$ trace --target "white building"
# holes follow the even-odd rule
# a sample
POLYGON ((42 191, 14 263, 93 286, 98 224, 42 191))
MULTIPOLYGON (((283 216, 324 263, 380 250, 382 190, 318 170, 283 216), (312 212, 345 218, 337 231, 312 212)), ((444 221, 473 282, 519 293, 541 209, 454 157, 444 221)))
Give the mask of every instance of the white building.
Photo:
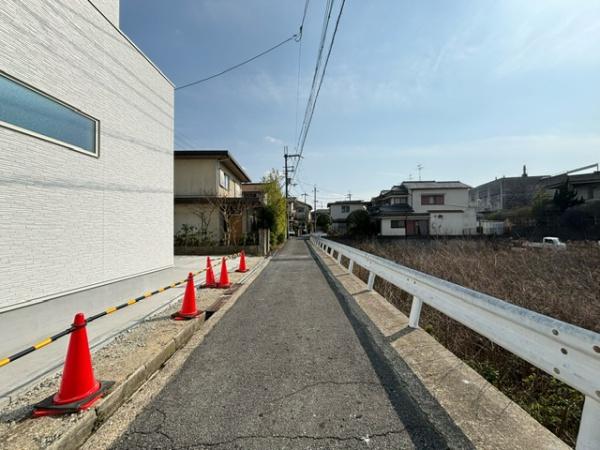
POLYGON ((431 235, 463 235, 476 233, 476 214, 474 208, 469 207, 469 186, 457 181, 409 181, 393 187, 389 190, 382 191, 379 196, 372 199, 371 213, 380 224, 380 235, 384 236, 431 235))
POLYGON ((119 29, 119 0, 74 1, 70 0, 0 0, 0 246, 0 309, 48 298, 167 267, 173 264, 173 144, 174 96, 173 85, 160 71, 119 29))
POLYGON ((366 210, 366 203, 360 200, 349 200, 345 201, 340 201, 332 202, 327 204, 330 213, 331 223, 330 231, 333 233, 345 233, 347 230, 347 218, 352 211, 361 210, 366 210))

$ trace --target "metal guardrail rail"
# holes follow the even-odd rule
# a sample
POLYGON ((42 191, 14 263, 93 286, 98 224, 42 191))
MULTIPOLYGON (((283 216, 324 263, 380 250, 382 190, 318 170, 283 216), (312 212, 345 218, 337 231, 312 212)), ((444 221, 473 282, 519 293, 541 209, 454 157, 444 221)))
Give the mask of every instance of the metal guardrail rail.
POLYGON ((600 449, 600 334, 546 316, 493 297, 403 266, 388 260, 351 247, 313 235, 310 241, 341 264, 342 255, 349 260, 348 269, 351 273, 355 263, 369 271, 367 286, 372 291, 376 275, 412 295, 413 299, 409 320, 409 327, 417 328, 423 302, 480 334, 584 394, 585 400, 577 441, 577 450, 600 449))

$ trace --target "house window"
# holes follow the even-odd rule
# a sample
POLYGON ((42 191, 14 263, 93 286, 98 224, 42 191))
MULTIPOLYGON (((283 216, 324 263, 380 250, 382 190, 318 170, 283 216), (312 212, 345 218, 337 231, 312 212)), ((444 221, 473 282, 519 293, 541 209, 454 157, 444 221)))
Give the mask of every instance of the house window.
POLYGON ((226 173, 221 169, 219 169, 219 180, 220 186, 227 190, 229 190, 230 176, 226 173))
POLYGON ((346 213, 350 212, 350 206, 348 205, 342 205, 341 209, 342 211, 342 213, 346 213))
POLYGON ((402 220, 391 220, 390 223, 390 228, 395 229, 397 229, 404 228, 404 224, 402 220))
POLYGON ((391 203, 392 205, 397 204, 406 204, 407 200, 407 197, 403 196, 401 197, 392 197, 391 199, 391 203))
POLYGON ((299 213, 304 213, 304 207, 299 207, 295 210, 299 213))
POLYGON ((55 99, 0 73, 0 125, 26 134, 71 148, 78 151, 97 156, 98 152, 98 121, 55 99))
POLYGON ((431 195, 421 195, 421 205, 444 205, 444 195, 442 194, 435 194, 431 195))

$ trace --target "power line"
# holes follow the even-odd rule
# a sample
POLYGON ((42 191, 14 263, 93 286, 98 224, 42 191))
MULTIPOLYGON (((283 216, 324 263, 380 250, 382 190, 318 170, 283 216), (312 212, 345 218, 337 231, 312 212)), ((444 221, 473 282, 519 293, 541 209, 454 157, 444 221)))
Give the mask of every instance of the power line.
MULTIPOLYGON (((317 101, 325 75, 329 59, 332 51, 345 3, 345 0, 342 1, 338 14, 334 30, 331 38, 321 74, 317 83, 319 69, 321 65, 322 52, 326 38, 327 30, 333 6, 333 0, 331 0, 326 7, 325 15, 319 51, 313 79, 313 84, 307 105, 304 122, 300 134, 296 150, 302 156, 306 139, 309 131, 317 101)), ((296 168, 294 175, 298 174, 298 168, 302 160, 300 159, 296 168)))
POLYGON ((301 32, 293 35, 264 51, 252 57, 241 62, 222 71, 207 77, 176 87, 175 90, 179 90, 195 85, 205 82, 229 72, 236 69, 261 57, 289 42, 293 40, 298 42, 301 37, 301 32))

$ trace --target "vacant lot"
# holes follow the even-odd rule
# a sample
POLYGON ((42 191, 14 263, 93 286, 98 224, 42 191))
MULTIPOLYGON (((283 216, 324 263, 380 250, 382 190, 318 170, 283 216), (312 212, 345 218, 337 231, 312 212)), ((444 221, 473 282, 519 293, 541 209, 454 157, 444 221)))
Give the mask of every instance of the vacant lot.
MULTIPOLYGON (((560 252, 538 249, 514 249, 508 241, 433 240, 429 241, 367 241, 346 242, 366 251, 438 277, 494 296, 538 312, 600 333, 600 246, 596 243, 582 243, 570 244, 568 250, 560 252)), ((582 395, 454 321, 428 307, 424 307, 420 324, 437 339, 530 413, 535 418, 572 446, 575 442, 583 400, 582 395)), ((404 313, 409 314, 411 298, 405 293, 379 279, 374 287, 404 313)), ((363 278, 367 275, 359 270, 357 274, 363 278)))

